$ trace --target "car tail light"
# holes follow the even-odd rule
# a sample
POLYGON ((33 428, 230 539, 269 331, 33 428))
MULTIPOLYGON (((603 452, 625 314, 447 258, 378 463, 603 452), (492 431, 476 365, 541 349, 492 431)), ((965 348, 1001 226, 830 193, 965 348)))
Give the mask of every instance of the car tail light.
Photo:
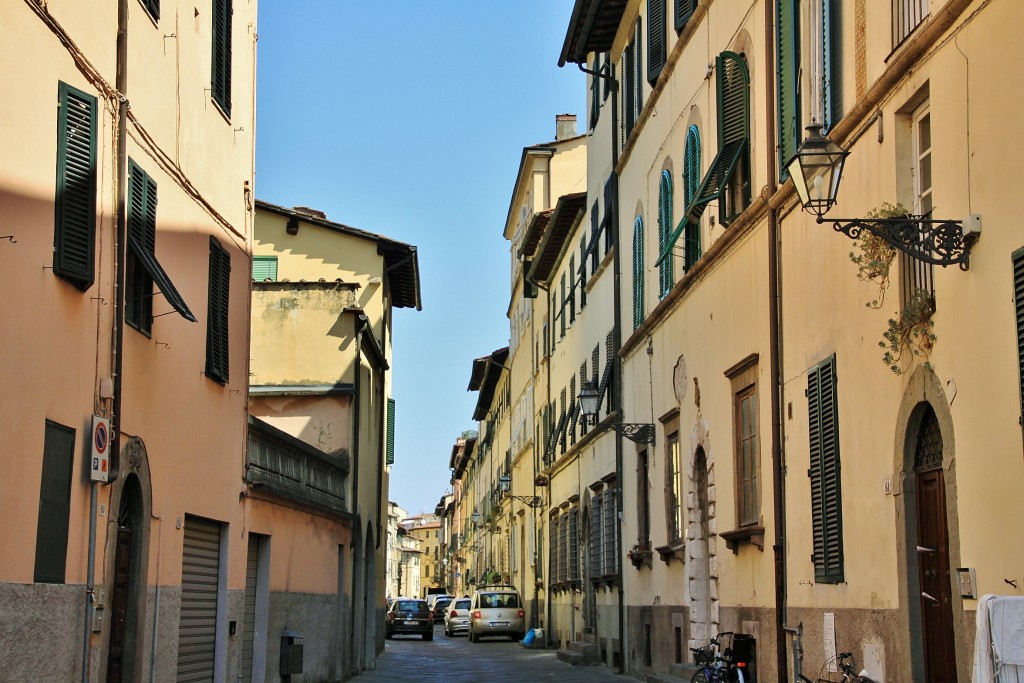
POLYGON ((472 618, 476 619, 480 619, 482 616, 480 611, 478 610, 472 612, 472 618))
POLYGON ((452 617, 456 617, 458 616, 458 612, 456 610, 452 610, 449 612, 449 616, 452 617))
POLYGON ((519 609, 517 613, 517 617, 520 618, 525 618, 525 614, 524 610, 520 609, 519 609))
POLYGON ((432 613, 428 613, 428 622, 432 623, 433 621, 433 615, 432 613))

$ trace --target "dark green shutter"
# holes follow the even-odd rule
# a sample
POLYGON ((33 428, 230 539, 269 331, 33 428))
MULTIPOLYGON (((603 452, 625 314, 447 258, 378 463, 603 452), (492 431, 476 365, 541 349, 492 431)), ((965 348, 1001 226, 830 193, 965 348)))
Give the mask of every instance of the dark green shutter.
POLYGON ((634 40, 633 61, 635 73, 634 80, 634 114, 633 118, 634 124, 639 120, 643 107, 643 61, 642 38, 642 26, 641 21, 638 17, 634 31, 634 40))
POLYGON ((1013 253, 1012 257, 1016 322, 1018 357, 1018 373, 1022 415, 1019 422, 1024 426, 1024 248, 1013 253))
POLYGON ((616 208, 615 203, 617 184, 617 177, 613 172, 606 181, 603 190, 605 212, 604 223, 604 231, 605 253, 607 253, 611 248, 616 235, 616 223, 615 216, 616 208))
MULTIPOLYGON (((692 125, 688 128, 684 152, 684 169, 683 173, 684 195, 684 205, 688 210, 694 200, 701 182, 700 167, 700 140, 699 131, 696 125, 692 125)), ((702 250, 700 226, 699 220, 687 224, 685 232, 684 259, 684 273, 688 271, 696 262, 700 258, 702 250)))
POLYGON ((742 56, 736 53, 726 51, 720 54, 716 60, 716 80, 718 100, 718 129, 719 149, 725 148, 729 143, 749 139, 749 74, 742 56))
POLYGON ((386 465, 394 465, 395 426, 395 399, 389 398, 387 402, 387 422, 386 445, 386 465))
POLYGON ((568 299, 570 311, 569 316, 569 323, 571 324, 575 321, 576 313, 576 294, 578 283, 576 278, 575 255, 570 255, 568 274, 569 281, 568 292, 568 299))
POLYGON ((143 4, 147 10, 151 15, 153 19, 158 21, 160 17, 160 5, 159 0, 143 0, 143 4))
POLYGON ((229 364, 228 315, 230 272, 230 253, 221 245, 217 239, 211 236, 210 239, 207 335, 206 374, 210 378, 223 384, 229 380, 229 364))
POLYGON ((94 283, 94 261, 96 218, 96 98, 64 83, 59 83, 59 94, 54 247, 54 272, 84 291, 94 283))
POLYGON ((644 312, 644 249, 643 220, 641 216, 637 216, 634 223, 633 246, 633 267, 632 271, 633 279, 633 330, 637 329, 643 322, 644 312))
POLYGON ((840 583, 844 580, 841 496, 841 478, 838 413, 836 385, 836 359, 834 355, 808 372, 809 441, 810 465, 808 472, 811 483, 813 552, 812 558, 815 571, 815 581, 819 583, 840 583))
POLYGON ((843 98, 842 77, 842 51, 841 0, 823 0, 822 54, 823 58, 822 73, 823 110, 825 118, 824 129, 827 133, 842 117, 843 113, 842 102, 843 98))
POLYGON ((798 0, 777 0, 777 88, 779 171, 780 181, 789 177, 786 165, 795 153, 799 143, 801 123, 799 86, 800 66, 799 35, 799 9, 798 0))
POLYGON ((680 33, 696 10, 697 0, 675 0, 675 32, 680 33))
POLYGON ((596 75, 600 68, 600 57, 595 53, 591 70, 595 73, 591 75, 591 83, 590 87, 591 91, 590 114, 589 126, 591 130, 595 128, 598 121, 600 105, 600 78, 596 75))
MULTIPOLYGON (((659 201, 658 205, 659 211, 658 226, 659 254, 665 250, 673 228, 672 195, 672 184, 671 175, 667 170, 662 172, 659 188, 659 201)), ((670 254, 667 258, 662 259, 659 265, 659 297, 664 298, 671 289, 673 282, 673 260, 670 254)))
POLYGON ((253 264, 252 279, 257 282, 270 281, 277 281, 277 276, 278 258, 275 256, 253 256, 253 264))
POLYGON ((636 71, 634 64, 636 51, 634 42, 626 47, 623 60, 624 84, 623 108, 622 117, 624 129, 623 142, 624 146, 635 125, 636 99, 636 71))
POLYGON ((599 200, 595 200, 591 209, 591 237, 589 246, 591 261, 591 271, 596 272, 600 262, 600 244, 598 240, 600 229, 600 213, 599 200))
POLYGON ((213 9, 213 37, 211 86, 213 98, 222 109, 226 115, 230 116, 231 112, 232 23, 232 0, 214 0, 213 9))
POLYGON ((581 236, 580 247, 580 267, 579 271, 580 285, 580 307, 581 311, 586 307, 587 301, 587 294, 586 290, 587 284, 587 265, 586 234, 581 236))
MULTIPOLYGON (((157 194, 157 184, 133 161, 129 159, 128 206, 128 227, 129 239, 135 241, 140 249, 149 254, 155 254, 157 194)), ((152 326, 153 279, 144 266, 129 250, 127 258, 126 288, 126 320, 132 325, 146 334, 150 333, 152 326)))
POLYGON ((648 0, 647 5, 648 29, 648 56, 647 79, 653 88, 666 62, 667 57, 666 22, 666 0, 648 0))
POLYGON ((54 583, 64 583, 67 551, 70 510, 70 494, 74 463, 75 430, 47 420, 45 426, 39 508, 38 512, 35 557, 34 578, 35 582, 54 583))

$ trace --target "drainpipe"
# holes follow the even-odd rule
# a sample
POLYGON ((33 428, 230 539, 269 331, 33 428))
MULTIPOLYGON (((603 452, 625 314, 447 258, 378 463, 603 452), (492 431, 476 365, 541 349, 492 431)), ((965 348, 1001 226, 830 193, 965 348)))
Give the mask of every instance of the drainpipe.
MULTIPOLYGON (((127 120, 127 34, 128 0, 118 0, 118 24, 116 40, 116 90, 118 94, 118 108, 116 124, 117 204, 115 254, 115 280, 113 394, 111 421, 109 482, 115 482, 119 469, 121 398, 123 354, 123 315, 124 255, 126 228, 126 208, 125 197, 127 160, 125 127, 127 120)), ((90 506, 87 566, 85 618, 83 631, 82 682, 88 683, 91 676, 90 645, 95 606, 95 577, 98 492, 98 482, 92 481, 90 485, 90 506)))
MULTIPOLYGON (((774 557, 777 681, 789 680, 785 625, 787 620, 786 505, 784 438, 782 415, 782 313, 779 228, 778 209, 769 202, 768 223, 769 330, 771 437, 775 530, 774 557)), ((777 189, 775 140, 776 132, 775 108, 774 13, 775 3, 766 1, 764 5, 764 18, 766 125, 766 159, 767 197, 772 197, 777 189)))

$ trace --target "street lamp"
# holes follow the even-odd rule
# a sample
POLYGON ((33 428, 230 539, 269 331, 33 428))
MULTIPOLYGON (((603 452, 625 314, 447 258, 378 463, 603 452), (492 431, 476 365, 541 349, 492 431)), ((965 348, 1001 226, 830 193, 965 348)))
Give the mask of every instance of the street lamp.
MULTIPOLYGON (((610 425, 613 430, 635 443, 653 445, 655 444, 655 426, 650 423, 625 423, 617 422, 610 425)), ((601 397, 596 385, 593 381, 588 380, 583 382, 578 399, 584 418, 590 424, 596 424, 598 415, 600 399, 601 397)))
POLYGON ((502 493, 506 494, 509 498, 520 501, 532 508, 538 508, 542 506, 542 500, 540 496, 524 496, 512 495, 509 493, 511 484, 511 477, 506 473, 499 476, 499 488, 502 493))
MULTIPOLYGON (((933 220, 927 215, 908 215, 902 217, 870 219, 863 218, 847 219, 829 218, 834 230, 856 240, 864 229, 877 236, 891 246, 921 261, 944 267, 956 264, 964 271, 968 270, 970 250, 980 235, 981 224, 980 215, 973 214, 966 220, 933 220)), ((818 223, 825 223, 824 215, 835 203, 846 157, 849 153, 821 134, 822 124, 813 123, 807 127, 808 134, 787 167, 804 210, 814 214, 818 223)))

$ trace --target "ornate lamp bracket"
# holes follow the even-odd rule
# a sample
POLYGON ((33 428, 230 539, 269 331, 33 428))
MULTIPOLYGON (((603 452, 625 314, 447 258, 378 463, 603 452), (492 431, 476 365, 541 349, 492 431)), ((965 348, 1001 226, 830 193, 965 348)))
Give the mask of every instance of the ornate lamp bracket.
POLYGON ((653 424, 647 423, 617 423, 612 425, 613 429, 629 440, 639 444, 655 445, 655 428, 653 424))
POLYGON ((962 220, 933 220, 924 216, 910 215, 905 217, 877 219, 826 219, 820 216, 816 219, 818 223, 830 222, 834 230, 856 240, 864 229, 878 237, 894 248, 903 252, 920 261, 944 267, 957 264, 963 272, 969 269, 970 250, 977 241, 979 233, 973 232, 965 235, 962 220))
POLYGON ((527 496, 509 495, 506 497, 519 501, 532 508, 538 508, 542 506, 543 502, 540 496, 527 496))

